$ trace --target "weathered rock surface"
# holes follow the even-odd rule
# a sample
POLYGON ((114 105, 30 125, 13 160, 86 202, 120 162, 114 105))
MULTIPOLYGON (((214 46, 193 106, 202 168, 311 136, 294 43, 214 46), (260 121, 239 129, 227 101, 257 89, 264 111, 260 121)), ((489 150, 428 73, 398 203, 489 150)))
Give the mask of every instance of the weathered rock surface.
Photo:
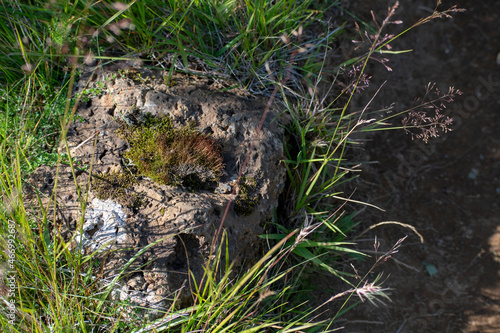
MULTIPOLYGON (((99 251, 106 278, 119 273, 126 263, 145 246, 157 242, 136 259, 128 268, 120 281, 121 289, 115 296, 122 299, 128 298, 135 304, 160 307, 168 305, 177 293, 180 307, 191 303, 191 282, 187 271, 192 270, 195 279, 201 279, 211 243, 220 225, 229 199, 236 199, 239 190, 235 186, 238 174, 253 139, 254 146, 243 175, 254 182, 251 195, 258 200, 249 215, 237 214, 231 206, 224 222, 224 228, 227 232, 230 258, 239 269, 255 261, 261 255, 262 244, 259 238, 263 224, 271 220, 284 184, 284 168, 280 162, 283 153, 282 138, 283 132, 275 118, 277 113, 270 113, 258 138, 255 133, 264 110, 264 101, 255 101, 232 93, 216 91, 223 86, 209 79, 176 76, 166 85, 165 73, 159 70, 134 69, 118 72, 116 67, 96 71, 86 87, 89 75, 84 75, 77 86, 78 92, 105 84, 103 90, 95 89, 79 107, 76 114, 78 120, 72 124, 68 134, 68 143, 72 156, 76 158, 78 168, 73 176, 69 166, 60 166, 57 194, 57 218, 66 228, 66 238, 74 236, 72 244, 87 252, 99 251), (130 172, 130 162, 121 157, 129 145, 114 132, 119 127, 118 119, 139 119, 146 111, 156 116, 169 115, 173 120, 174 126, 178 127, 194 122, 199 131, 212 137, 222 148, 225 170, 216 188, 200 191, 158 184, 136 174, 137 182, 124 190, 131 196, 136 195, 142 199, 140 207, 131 207, 124 202, 97 200, 94 189, 88 184, 90 172, 94 175, 119 171, 130 172), (87 213, 82 217, 81 203, 87 203, 87 213)), ((35 189, 40 190, 45 206, 53 192, 56 168, 44 166, 35 172, 26 188, 26 197, 35 203, 35 189)))

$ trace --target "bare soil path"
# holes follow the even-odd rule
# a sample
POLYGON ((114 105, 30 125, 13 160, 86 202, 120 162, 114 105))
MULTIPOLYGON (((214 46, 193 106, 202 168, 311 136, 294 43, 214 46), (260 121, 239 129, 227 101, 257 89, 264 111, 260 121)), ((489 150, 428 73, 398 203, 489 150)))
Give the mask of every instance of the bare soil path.
MULTIPOLYGON (((391 61, 392 73, 374 66, 370 69, 379 83, 388 80, 383 91, 374 102, 379 107, 395 102, 396 111, 410 105, 414 97, 422 95, 427 82, 436 82, 443 92, 452 85, 464 92, 449 109, 455 121, 453 132, 427 144, 415 141, 402 132, 390 132, 374 136, 365 149, 371 161, 380 161, 364 168, 357 194, 370 202, 386 209, 385 213, 370 211, 362 217, 364 227, 386 220, 395 220, 415 226, 425 239, 423 245, 410 230, 391 225, 378 227, 369 236, 378 236, 382 243, 381 249, 387 249, 404 235, 410 235, 394 259, 389 261, 380 268, 388 278, 384 285, 392 288, 392 303, 376 308, 369 304, 361 305, 343 317, 352 323, 345 326, 344 332, 500 332, 500 58, 500 1, 445 1, 440 8, 444 9, 456 4, 468 11, 454 15, 454 19, 436 20, 416 29, 392 44, 395 49, 414 49, 412 53, 396 56, 391 61)), ((408 1, 401 1, 395 18, 403 20, 406 26, 431 13, 436 1, 408 1)), ((393 1, 380 0, 374 1, 364 0, 351 5, 351 10, 366 21, 371 21, 370 9, 381 21, 393 1)), ((360 245, 368 250, 371 245, 367 242, 360 245)))

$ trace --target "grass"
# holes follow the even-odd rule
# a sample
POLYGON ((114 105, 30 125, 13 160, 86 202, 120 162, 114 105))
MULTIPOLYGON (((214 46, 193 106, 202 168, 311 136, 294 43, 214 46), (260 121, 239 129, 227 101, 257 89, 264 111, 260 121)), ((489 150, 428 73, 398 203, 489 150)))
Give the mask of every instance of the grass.
MULTIPOLYGON (((361 25, 369 32, 365 53, 338 65, 334 70, 338 79, 344 72, 349 79, 337 82, 322 95, 318 87, 323 83, 324 59, 333 42, 345 32, 343 25, 327 29, 321 39, 306 30, 310 22, 320 22, 325 6, 311 1, 157 0, 131 1, 127 4, 110 1, 15 1, 2 1, 0 12, 0 141, 0 189, 3 200, 0 207, 1 243, 2 249, 0 323, 4 332, 314 332, 334 330, 336 318, 352 307, 347 302, 354 296, 371 301, 386 297, 385 291, 376 281, 368 282, 369 273, 397 251, 401 242, 377 259, 371 270, 358 279, 340 268, 343 259, 364 256, 348 241, 355 225, 355 214, 346 214, 345 203, 359 203, 339 188, 354 177, 357 167, 346 159, 349 146, 357 143, 350 138, 353 133, 391 128, 401 128, 427 138, 432 137, 443 118, 436 116, 431 118, 420 112, 435 101, 448 102, 450 95, 422 103, 403 113, 409 118, 401 125, 385 126, 394 116, 374 118, 367 112, 354 113, 348 108, 353 95, 370 82, 364 72, 368 62, 377 53, 398 54, 387 47, 397 36, 382 35, 394 14, 390 9, 384 22, 361 25), (100 92, 88 91, 77 97, 72 96, 73 84, 82 63, 102 65, 116 60, 135 60, 146 66, 166 69, 169 78, 175 72, 229 79, 254 94, 263 94, 283 105, 285 116, 292 120, 288 126, 284 160, 289 182, 282 210, 284 214, 263 237, 269 242, 268 252, 246 272, 236 273, 226 258, 223 237, 212 248, 214 255, 206 264, 203 281, 195 281, 194 305, 183 309, 164 309, 160 318, 152 321, 142 314, 144 310, 125 301, 115 301, 110 296, 128 266, 155 242, 142 249, 109 281, 95 275, 96 256, 71 250, 70 245, 57 231, 57 223, 44 206, 38 219, 31 215, 23 200, 23 182, 38 166, 74 162, 63 153, 68 124, 78 119, 73 105, 100 92), (293 300, 300 291, 301 271, 321 268, 347 283, 347 288, 317 308, 293 300), (342 297, 346 301, 329 321, 316 318, 326 304, 342 297), (353 66, 350 75, 344 66, 353 66)), ((452 13, 454 9, 435 13, 409 28, 452 13)), ((81 209, 85 210, 86 194, 81 192, 81 209)), ((329 5, 339 7, 338 0, 329 5)))

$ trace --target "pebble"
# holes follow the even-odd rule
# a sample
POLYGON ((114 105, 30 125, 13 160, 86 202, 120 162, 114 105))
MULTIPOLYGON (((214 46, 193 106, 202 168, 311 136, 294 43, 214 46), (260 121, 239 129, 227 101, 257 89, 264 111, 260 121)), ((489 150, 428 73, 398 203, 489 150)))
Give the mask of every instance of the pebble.
POLYGON ((472 168, 468 175, 468 178, 473 179, 473 180, 476 179, 476 178, 479 173, 478 169, 472 168))
POLYGON ((231 186, 227 184, 223 183, 220 183, 216 190, 215 189, 215 193, 226 194, 231 192, 232 190, 231 186))
POLYGON ((236 128, 234 124, 233 124, 229 126, 227 130, 227 133, 231 135, 237 134, 236 133, 236 128))

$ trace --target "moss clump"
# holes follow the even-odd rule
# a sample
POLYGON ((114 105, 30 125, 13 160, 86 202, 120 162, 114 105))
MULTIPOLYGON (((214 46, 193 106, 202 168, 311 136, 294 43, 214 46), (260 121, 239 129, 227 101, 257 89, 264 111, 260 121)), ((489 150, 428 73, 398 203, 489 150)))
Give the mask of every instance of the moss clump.
POLYGON ((110 172, 112 173, 93 175, 92 178, 92 188, 98 199, 103 200, 111 199, 116 201, 121 204, 130 208, 139 208, 143 203, 142 196, 131 192, 131 187, 137 182, 134 176, 128 173, 124 173, 120 171, 110 172))
POLYGON ((254 178, 241 177, 239 185, 239 193, 235 201, 234 206, 234 210, 237 214, 241 215, 248 216, 252 214, 254 208, 258 202, 258 194, 251 194, 257 189, 257 184, 254 178))
POLYGON ((126 152, 124 156, 132 161, 136 166, 139 173, 161 184, 189 186, 194 189, 200 189, 212 182, 217 182, 222 172, 224 166, 220 149, 211 138, 195 130, 193 124, 177 129, 173 127, 171 118, 165 116, 156 118, 147 113, 140 124, 122 124, 118 132, 130 145, 130 150, 126 152))
POLYGON ((143 84, 147 83, 150 81, 150 77, 143 77, 141 72, 139 70, 135 69, 127 69, 125 70, 119 70, 119 75, 123 78, 127 78, 131 79, 134 83, 143 84))

